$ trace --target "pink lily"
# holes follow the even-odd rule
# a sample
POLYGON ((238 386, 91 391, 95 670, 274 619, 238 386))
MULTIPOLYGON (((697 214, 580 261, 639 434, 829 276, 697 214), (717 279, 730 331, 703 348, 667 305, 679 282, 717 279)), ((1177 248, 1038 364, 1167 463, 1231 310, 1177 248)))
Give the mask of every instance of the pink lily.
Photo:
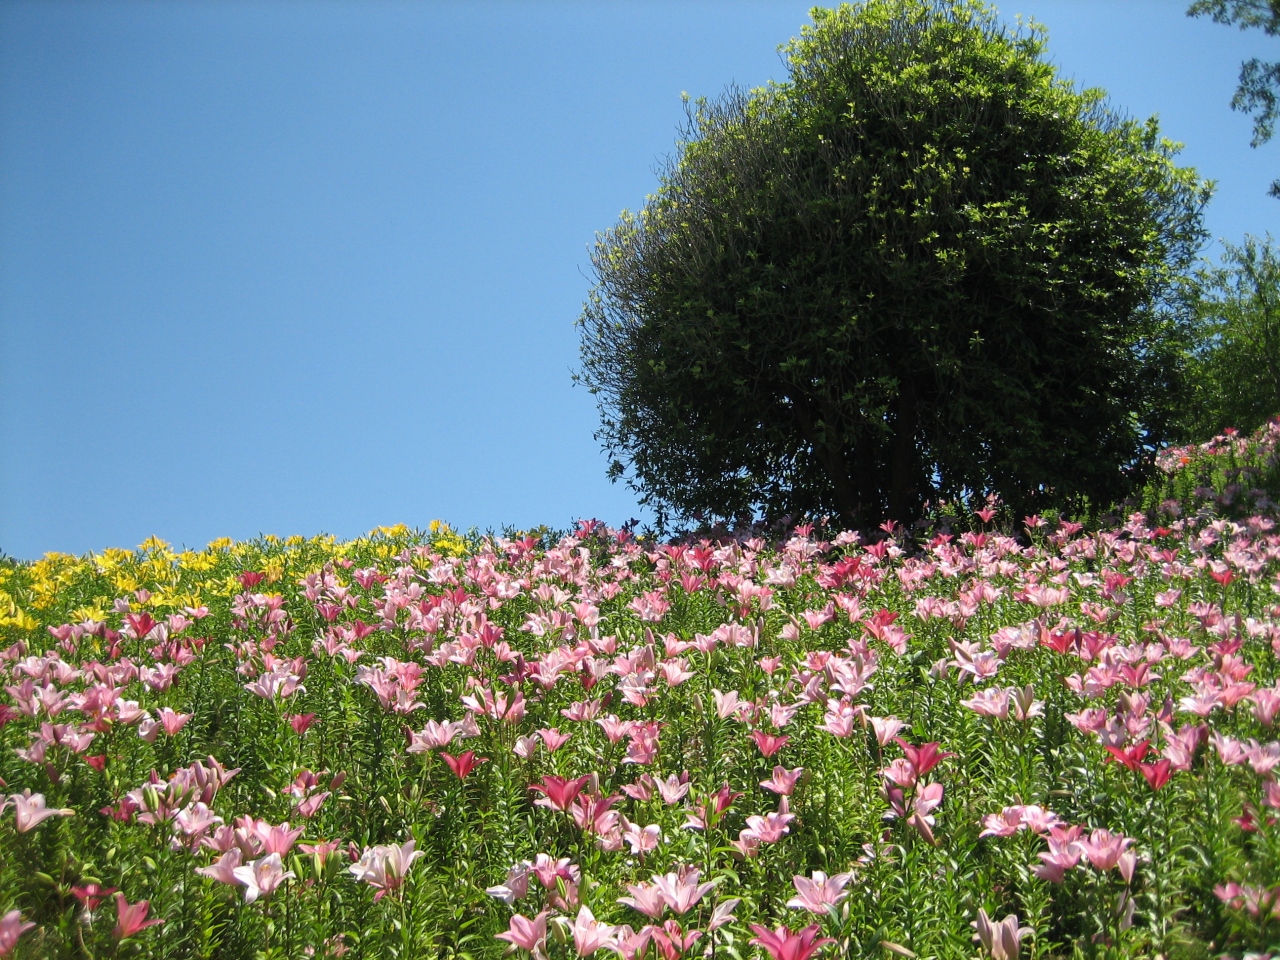
POLYGON ((501 900, 509 906, 526 895, 532 870, 532 863, 526 860, 515 864, 509 869, 505 882, 486 889, 486 894, 501 900))
POLYGON ((687 773, 681 776, 671 775, 664 780, 655 780, 654 784, 664 803, 668 805, 674 805, 686 796, 691 786, 687 773))
POLYGON ((917 778, 924 776, 940 763, 943 759, 956 756, 953 752, 939 752, 940 743, 936 742, 925 743, 917 747, 910 744, 899 737, 895 737, 896 742, 902 747, 907 759, 917 778))
POLYGON ((458 779, 463 780, 479 765, 488 762, 488 758, 482 757, 477 757, 473 751, 468 750, 455 757, 441 750, 440 755, 458 779))
POLYGON ((663 876, 653 876, 653 882, 659 894, 674 913, 682 915, 690 909, 709 891, 715 886, 715 880, 699 885, 700 870, 693 868, 684 868, 678 873, 669 873, 663 876))
POLYGON ((586 957, 591 955, 601 948, 610 946, 617 928, 612 925, 596 921, 591 910, 583 904, 580 908, 572 928, 575 948, 579 956, 586 957))
POLYGON ((1131 881, 1137 858, 1127 848, 1134 841, 1122 835, 1114 835, 1104 829, 1096 829, 1090 834, 1089 838, 1078 842, 1078 847, 1094 868, 1103 871, 1118 867, 1126 882, 1131 881))
POLYGON ((653 925, 648 928, 653 943, 655 943, 664 960, 676 960, 685 953, 702 937, 702 931, 695 929, 685 933, 675 920, 669 919, 660 927, 653 925))
POLYGON ((620 821, 623 838, 630 846, 633 854, 642 855, 656 848, 662 837, 660 825, 654 824, 642 828, 622 817, 620 821))
POLYGON ((35 927, 35 923, 28 921, 22 921, 20 911, 15 909, 10 911, 0 918, 0 956, 7 956, 13 949, 24 932, 35 927))
POLYGON ((896 736, 901 729, 905 726, 904 722, 895 717, 874 717, 868 718, 879 746, 887 746, 896 736))
POLYGON ((768 843, 776 842, 789 832, 788 823, 796 817, 789 813, 786 797, 783 797, 778 811, 761 816, 756 814, 746 818, 747 828, 741 832, 743 836, 748 836, 759 842, 768 843))
POLYGON ((653 919, 660 917, 666 907, 666 901, 655 884, 640 883, 627 886, 631 896, 618 898, 617 902, 631 907, 653 919))
POLYGON ((852 877, 850 873, 843 873, 828 877, 823 871, 815 871, 811 878, 800 875, 793 876, 793 883, 798 895, 787 902, 786 906, 796 909, 802 909, 824 916, 832 908, 838 905, 848 895, 844 889, 852 877))
POLYGON ((931 813, 941 802, 943 795, 943 784, 932 782, 920 787, 913 798, 912 805, 912 813, 907 822, 910 826, 914 827, 928 843, 932 844, 936 843, 932 830, 935 820, 931 813))
POLYGON ((544 910, 531 920, 519 914, 514 915, 511 919, 508 931, 496 935, 496 937, 507 941, 518 948, 532 953, 536 956, 542 955, 546 940, 548 911, 544 910))
POLYGON ((566 812, 569 806, 590 781, 590 776, 582 776, 572 780, 559 776, 549 775, 544 777, 540 783, 530 785, 528 789, 543 793, 544 797, 534 801, 535 805, 566 812))
MULTIPOLYGON (((118 892, 116 888, 104 888, 96 883, 90 883, 85 885, 72 887, 72 893, 83 905, 87 914, 93 914, 110 895, 118 892)), ((4 951, 0 951, 1 956, 4 951)))
POLYGON ((15 808, 15 824, 17 831, 21 833, 30 831, 48 818, 59 816, 65 817, 74 815, 74 810, 67 808, 46 808, 44 794, 32 794, 28 788, 23 794, 11 794, 11 799, 15 808))
POLYGON ((150 905, 149 900, 142 900, 130 906, 123 894, 117 892, 115 896, 117 911, 117 922, 112 933, 113 937, 117 940, 127 939, 146 928, 164 923, 164 919, 156 918, 146 920, 150 905))
POLYGON ((422 753, 432 749, 448 746, 461 730, 462 722, 445 722, 441 723, 433 720, 428 720, 422 732, 410 732, 410 743, 406 751, 410 753, 422 753))
POLYGON ((572 734, 562 733, 556 728, 544 728, 537 731, 537 735, 541 738, 548 752, 554 752, 562 746, 571 738, 572 734))
POLYGON ((780 765, 774 767, 771 778, 760 783, 761 787, 784 796, 789 796, 794 790, 796 784, 805 771, 802 766, 789 771, 780 765))
POLYGON ((646 952, 654 926, 645 926, 639 931, 635 931, 628 925, 622 925, 616 929, 614 941, 610 946, 624 960, 640 960, 646 952))
POLYGON ((764 757, 773 757, 791 738, 786 735, 772 735, 760 730, 753 730, 750 735, 764 757))
POLYGON ((195 872, 221 883, 228 885, 233 885, 239 882, 234 874, 235 870, 241 866, 242 855, 239 847, 234 847, 218 858, 214 863, 207 867, 197 868, 195 872))
POLYGON ((807 960, 823 945, 834 942, 833 938, 819 937, 821 927, 815 923, 797 932, 793 932, 784 925, 779 925, 774 932, 759 924, 751 924, 750 928, 756 935, 748 943, 760 946, 768 953, 773 960, 807 960))
POLYGON ((1019 926, 1019 919, 1016 914, 1011 914, 999 922, 993 923, 984 910, 980 907, 978 919, 971 924, 977 931, 973 939, 981 944, 985 952, 994 960, 1016 960, 1020 956, 1020 941, 1033 933, 1032 928, 1019 926))
POLYGON ((174 736, 182 729, 191 718, 193 714, 185 713, 179 713, 168 707, 164 707, 158 710, 160 722, 167 736, 174 736))

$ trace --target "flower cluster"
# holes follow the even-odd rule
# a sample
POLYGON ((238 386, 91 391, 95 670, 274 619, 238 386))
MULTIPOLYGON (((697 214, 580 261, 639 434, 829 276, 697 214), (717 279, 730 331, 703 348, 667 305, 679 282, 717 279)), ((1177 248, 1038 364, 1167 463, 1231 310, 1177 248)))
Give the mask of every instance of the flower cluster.
MULTIPOLYGON (((110 953, 122 939, 162 955, 342 955, 357 946, 368 955, 521 952, 675 959, 722 948, 791 960, 871 941, 901 955, 971 956, 970 928, 985 956, 1014 960, 1020 952, 1155 955, 1192 940, 1238 951, 1265 949, 1280 932, 1280 603, 1280 537, 1270 503, 1237 491, 1228 512, 1222 494, 1159 504, 1102 530, 1037 516, 999 527, 995 506, 913 536, 890 524, 873 536, 798 526, 776 544, 748 535, 661 544, 591 521, 562 536, 463 537, 447 529, 385 528, 355 542, 271 538, 180 553, 153 539, 138 550, 0 564, 0 599, 14 608, 0 627, 0 955, 110 953)), ((1271 451, 1270 435, 1197 452, 1201 460, 1271 451)))

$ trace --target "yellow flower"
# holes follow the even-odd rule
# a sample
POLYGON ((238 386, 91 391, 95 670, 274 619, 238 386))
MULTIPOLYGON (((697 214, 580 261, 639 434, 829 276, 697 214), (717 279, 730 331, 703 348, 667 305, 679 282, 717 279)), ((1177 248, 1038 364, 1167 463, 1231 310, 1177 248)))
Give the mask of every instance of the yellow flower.
POLYGON ((191 591, 183 593, 175 593, 173 596, 173 605, 178 608, 183 608, 188 607, 197 608, 202 605, 203 601, 201 595, 198 591, 191 591))
POLYGON ((108 548, 91 558, 100 573, 108 573, 132 558, 132 554, 128 551, 118 548, 108 548))
POLYGON ((230 547, 233 543, 232 539, 227 537, 222 537, 212 540, 207 546, 207 550, 212 551, 220 550, 230 547))
POLYGON ((141 585, 139 580, 129 573, 121 572, 112 577, 112 582, 117 592, 122 593, 134 591, 141 585))
POLYGON ((97 597, 90 604, 79 607, 70 612, 69 618, 70 622, 80 622, 87 620, 101 621, 106 616, 106 606, 104 598, 97 597))
POLYGON ((178 556, 178 563, 181 568, 195 572, 205 572, 217 565, 218 558, 209 553, 197 553, 190 551, 186 551, 178 556))
POLYGON ((279 581, 284 571, 284 559, 280 557, 275 557, 268 561, 264 566, 264 570, 267 582, 272 583, 279 581))
POLYGON ((13 626, 22 630, 31 631, 36 629, 38 623, 31 616, 18 608, 13 598, 0 590, 0 627, 13 626))
POLYGON ((143 551, 160 550, 167 550, 169 546, 167 542, 153 535, 145 540, 142 544, 139 545, 139 550, 143 551))

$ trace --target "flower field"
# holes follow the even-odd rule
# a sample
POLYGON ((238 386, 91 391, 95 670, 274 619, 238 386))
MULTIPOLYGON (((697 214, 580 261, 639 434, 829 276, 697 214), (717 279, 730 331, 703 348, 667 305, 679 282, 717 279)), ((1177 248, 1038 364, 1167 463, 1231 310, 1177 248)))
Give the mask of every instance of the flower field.
POLYGON ((1239 957, 1280 945, 1279 538, 1274 504, 1253 484, 1275 465, 1280 425, 1259 435, 1166 452, 1164 489, 1121 524, 1101 529, 984 509, 906 536, 892 527, 872 537, 799 527, 774 544, 758 537, 659 545, 588 521, 567 537, 463 537, 447 529, 384 528, 358 540, 264 538, 180 553, 153 539, 137 550, 0 563, 0 955, 22 957, 498 957, 771 957, 1239 957))

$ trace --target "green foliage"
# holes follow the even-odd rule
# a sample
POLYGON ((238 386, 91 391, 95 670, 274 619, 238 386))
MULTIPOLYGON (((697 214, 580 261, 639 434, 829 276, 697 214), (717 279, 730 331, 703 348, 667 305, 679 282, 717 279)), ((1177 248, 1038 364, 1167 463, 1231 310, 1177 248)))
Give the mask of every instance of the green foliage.
MULTIPOLYGON (((1251 146, 1257 147, 1271 139, 1280 109, 1276 94, 1280 89, 1280 63, 1263 61, 1256 57, 1242 63, 1239 84, 1231 102, 1232 109, 1253 116, 1254 124, 1251 146)), ((1268 37, 1280 34, 1280 0, 1196 0, 1187 11, 1189 16, 1210 16, 1214 22, 1226 25, 1238 24, 1240 29, 1261 28, 1268 37)), ((1280 179, 1272 182, 1269 194, 1280 199, 1280 179)))
POLYGON ((791 75, 786 82, 689 104, 689 125, 655 195, 598 238, 592 257, 597 281, 582 315, 582 382, 597 395, 614 478, 624 477, 662 519, 834 514, 851 523, 914 519, 925 499, 996 494, 1020 511, 1124 495, 1143 456, 1169 435, 1181 368, 1163 299, 1202 241, 1201 212, 1209 187, 1173 163, 1177 146, 1160 138, 1155 121, 1137 123, 1110 112, 1098 90, 1076 91, 1043 58, 1043 34, 1009 30, 980 2, 870 1, 813 13, 813 24, 783 49, 791 75))
POLYGON ((1203 443, 1167 448, 1156 457, 1157 472, 1143 492, 1140 504, 1147 510, 1164 510, 1175 503, 1177 512, 1192 513, 1209 509, 1217 515, 1245 521, 1253 513, 1271 509, 1280 501, 1280 418, 1275 418, 1250 435, 1231 429, 1203 443))
POLYGON ((1214 436, 1230 426, 1244 432, 1251 432, 1280 412, 1280 260, 1269 236, 1263 241, 1247 236, 1242 246, 1227 245, 1220 266, 1202 268, 1188 289, 1193 347, 1188 372, 1192 390, 1185 418, 1188 435, 1198 439, 1214 436))

